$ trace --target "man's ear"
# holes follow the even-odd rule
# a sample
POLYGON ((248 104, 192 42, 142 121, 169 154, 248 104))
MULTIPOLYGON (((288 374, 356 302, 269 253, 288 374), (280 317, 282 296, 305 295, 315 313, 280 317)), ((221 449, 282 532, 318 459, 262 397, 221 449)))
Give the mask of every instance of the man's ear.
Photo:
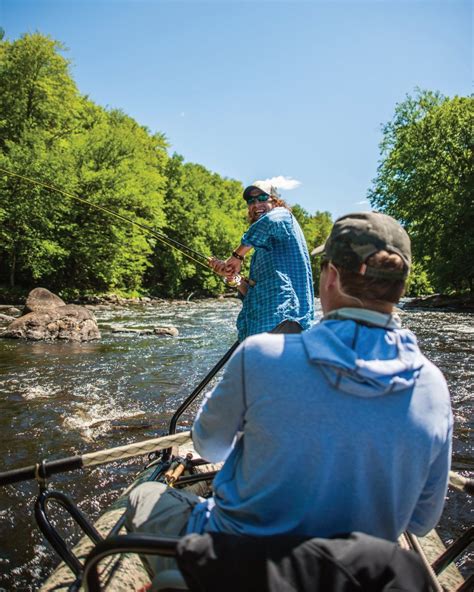
POLYGON ((324 280, 326 289, 328 289, 336 287, 340 288, 339 274, 336 268, 333 264, 329 263, 327 267, 325 276, 324 280))

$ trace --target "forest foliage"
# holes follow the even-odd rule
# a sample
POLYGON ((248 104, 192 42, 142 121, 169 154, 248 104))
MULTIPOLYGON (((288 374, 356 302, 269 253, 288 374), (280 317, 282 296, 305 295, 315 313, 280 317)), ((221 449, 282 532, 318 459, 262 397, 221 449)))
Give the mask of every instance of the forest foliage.
MULTIPOLYGON (((241 181, 224 178, 199 164, 185 162, 180 155, 170 153, 165 133, 154 133, 118 109, 105 109, 81 94, 70 73, 70 64, 60 43, 39 33, 27 34, 14 41, 7 40, 0 29, 0 168, 40 181, 42 186, 0 171, 0 285, 23 293, 40 284, 66 297, 113 292, 124 295, 149 295, 173 297, 222 293, 227 287, 214 273, 139 228, 69 196, 73 195, 154 229, 204 255, 227 256, 237 245, 248 224, 241 181)), ((473 97, 448 99, 432 92, 420 91, 396 107, 394 118, 383 127, 380 163, 368 197, 373 207, 392 215, 404 224, 412 237, 414 260, 410 294, 473 289, 472 131, 473 97)), ((293 205, 293 213, 301 225, 310 249, 325 241, 333 222, 328 212, 309 213, 299 205, 293 205)), ((314 275, 318 279, 317 262, 312 260, 314 275)))
POLYGON ((474 97, 447 98, 438 93, 418 90, 414 96, 408 96, 405 101, 397 105, 393 119, 384 126, 381 146, 381 159, 369 198, 373 207, 393 216, 403 224, 411 237, 414 263, 411 285, 412 292, 473 292, 474 270, 473 130, 474 118, 474 97))
MULTIPOLYGON (((0 172, 0 283, 20 290, 42 285, 69 298, 85 294, 113 292, 125 295, 153 295, 173 297, 195 294, 216 294, 225 291, 225 284, 209 269, 189 259, 143 230, 64 194, 71 194, 152 228, 206 256, 226 257, 238 244, 248 224, 241 182, 221 177, 198 164, 184 162, 181 156, 169 153, 164 133, 152 133, 120 110, 101 108, 80 93, 70 73, 70 64, 60 43, 38 33, 25 35, 16 41, 0 40, 0 168, 40 181, 43 186, 0 172), (52 190, 53 186, 61 189, 62 193, 52 190)), ((296 206, 298 216, 310 245, 322 238, 328 229, 329 214, 309 214, 296 206)))

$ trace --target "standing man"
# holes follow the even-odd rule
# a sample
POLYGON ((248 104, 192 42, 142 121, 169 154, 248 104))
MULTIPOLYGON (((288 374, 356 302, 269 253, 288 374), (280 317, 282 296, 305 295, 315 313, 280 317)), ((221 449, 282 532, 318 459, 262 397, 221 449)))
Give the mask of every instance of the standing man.
POLYGON ((402 328, 393 308, 403 293, 411 262, 410 241, 405 231, 393 218, 379 213, 358 213, 338 218, 325 245, 317 250, 322 256, 320 294, 324 317, 320 323, 299 335, 258 334, 244 341, 231 358, 222 380, 205 399, 192 429, 194 446, 201 456, 211 462, 226 461, 214 481, 214 498, 203 502, 188 492, 172 493, 161 483, 148 483, 137 488, 130 496, 129 523, 134 530, 166 534, 158 517, 161 509, 177 503, 181 522, 174 533, 211 531, 257 536, 287 534, 326 538, 356 530, 394 542, 404 530, 423 536, 438 523, 444 504, 451 458, 452 417, 449 393, 443 374, 420 352, 414 334, 402 328), (155 518, 150 522, 150 508, 155 518))
POLYGON ((244 190, 243 196, 248 206, 248 214, 251 225, 242 238, 241 243, 227 260, 223 261, 215 259, 211 261, 211 267, 218 273, 231 279, 239 274, 246 255, 253 247, 254 251, 251 261, 248 281, 243 279, 237 287, 243 303, 242 309, 237 320, 238 337, 240 342, 251 335, 272 330, 283 321, 292 321, 299 331, 297 323, 304 329, 308 329, 314 316, 314 300, 313 283, 309 255, 303 233, 297 221, 284 201, 280 198, 276 188, 267 182, 257 181, 244 190))

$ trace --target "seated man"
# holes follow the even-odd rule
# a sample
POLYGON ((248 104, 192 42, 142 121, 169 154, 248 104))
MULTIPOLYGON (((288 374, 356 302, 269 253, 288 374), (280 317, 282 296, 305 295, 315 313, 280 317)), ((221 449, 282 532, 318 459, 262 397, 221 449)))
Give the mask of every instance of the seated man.
POLYGON ((441 515, 447 487, 451 453, 452 418, 448 388, 441 371, 421 354, 414 335, 402 327, 393 310, 403 292, 411 261, 410 242, 405 230, 393 219, 381 213, 357 213, 337 219, 325 245, 317 250, 322 256, 320 295, 324 316, 321 322, 302 334, 284 335, 260 334, 246 339, 232 356, 221 382, 205 399, 192 429, 194 446, 202 457, 212 462, 226 461, 214 481, 214 497, 201 502, 198 497, 154 482, 141 485, 131 494, 128 521, 130 529, 164 535, 211 531, 245 535, 264 536, 284 534, 326 538, 356 530, 394 542, 405 529, 422 536, 435 526, 441 515))

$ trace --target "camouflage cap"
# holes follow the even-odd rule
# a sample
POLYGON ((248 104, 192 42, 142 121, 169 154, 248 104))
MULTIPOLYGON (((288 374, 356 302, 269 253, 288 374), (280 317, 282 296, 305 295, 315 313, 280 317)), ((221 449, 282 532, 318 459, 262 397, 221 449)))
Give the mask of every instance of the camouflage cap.
POLYGON ((347 269, 371 277, 383 279, 405 279, 409 273, 411 262, 411 248, 409 236, 400 224, 390 216, 376 212, 360 212, 346 215, 336 220, 326 243, 314 249, 311 255, 322 255, 323 260, 330 261, 347 269), (404 271, 387 270, 380 268, 373 268, 365 265, 368 258, 374 254, 382 250, 399 255, 404 263, 404 271))

